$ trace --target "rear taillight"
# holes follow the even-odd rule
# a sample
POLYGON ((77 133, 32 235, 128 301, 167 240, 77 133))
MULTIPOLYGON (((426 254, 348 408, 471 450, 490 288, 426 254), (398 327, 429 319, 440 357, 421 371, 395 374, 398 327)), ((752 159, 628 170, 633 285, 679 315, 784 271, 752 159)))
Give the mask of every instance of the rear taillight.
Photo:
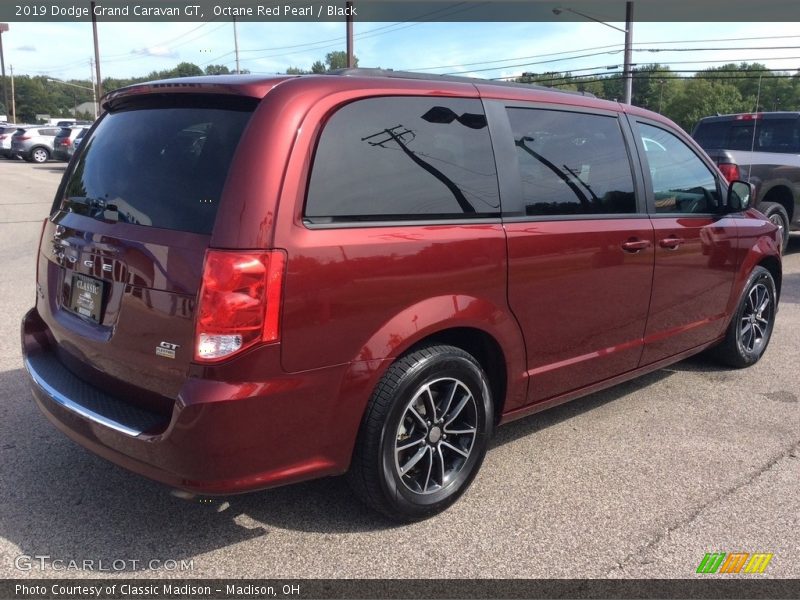
POLYGON ((740 179, 740 170, 738 165, 733 163, 722 163, 718 165, 719 169, 722 173, 728 182, 740 179))
POLYGON ((17 136, 16 138, 17 140, 22 141, 30 140, 32 138, 29 136, 17 136))
POLYGON ((231 356, 258 343, 273 342, 279 340, 279 324, 281 297, 286 257, 284 252, 279 250, 247 252, 208 250, 206 254, 196 318, 195 335, 195 360, 199 362, 215 362, 231 356))
POLYGON ((0 135, 0 141, 4 140, 5 138, 6 140, 7 135, 0 135))

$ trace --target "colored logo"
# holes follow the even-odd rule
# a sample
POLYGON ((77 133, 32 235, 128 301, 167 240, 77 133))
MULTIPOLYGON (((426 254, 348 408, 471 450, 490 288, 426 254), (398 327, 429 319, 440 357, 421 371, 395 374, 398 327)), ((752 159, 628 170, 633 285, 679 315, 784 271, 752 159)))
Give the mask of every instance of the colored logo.
POLYGON ((722 574, 741 573, 763 573, 773 557, 773 553, 728 553, 721 552, 717 553, 706 553, 696 570, 697 573, 708 574, 718 573, 722 574))

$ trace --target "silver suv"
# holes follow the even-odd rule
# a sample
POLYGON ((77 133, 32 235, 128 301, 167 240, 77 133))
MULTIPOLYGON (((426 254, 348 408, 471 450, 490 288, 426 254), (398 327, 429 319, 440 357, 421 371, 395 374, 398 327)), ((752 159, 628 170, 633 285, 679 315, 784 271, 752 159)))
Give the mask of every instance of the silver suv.
POLYGON ((61 129, 60 127, 44 126, 35 126, 27 128, 20 128, 13 135, 11 145, 11 152, 12 156, 19 156, 29 162, 44 163, 51 157, 53 150, 55 137, 61 129))
POLYGON ((0 156, 7 158, 11 158, 11 143, 12 135, 24 125, 14 125, 4 124, 0 126, 0 156))

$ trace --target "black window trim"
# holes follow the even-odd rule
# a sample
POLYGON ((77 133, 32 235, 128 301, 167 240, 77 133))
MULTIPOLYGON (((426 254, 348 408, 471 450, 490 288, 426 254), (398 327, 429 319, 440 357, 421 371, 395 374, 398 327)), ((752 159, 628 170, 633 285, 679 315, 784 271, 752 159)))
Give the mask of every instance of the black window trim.
POLYGON ((302 223, 309 230, 381 228, 417 226, 438 226, 471 225, 500 224, 504 221, 499 217, 481 217, 469 218, 445 217, 437 219, 391 219, 361 220, 357 221, 351 220, 346 220, 327 222, 317 222, 304 216, 302 223))
POLYGON ((677 217, 711 218, 721 218, 729 214, 725 207, 725 199, 727 192, 727 186, 719 175, 715 163, 702 154, 698 154, 695 147, 697 143, 690 137, 678 130, 658 121, 635 115, 627 115, 632 132, 636 149, 639 155, 640 170, 645 180, 645 194, 647 201, 647 208, 650 218, 669 218, 673 219, 677 217), (654 193, 645 151, 638 128, 639 123, 655 127, 673 135, 683 142, 687 147, 709 170, 716 182, 718 195, 720 199, 720 205, 717 211, 700 213, 668 212, 656 212, 654 193))
MULTIPOLYGON (((454 225, 502 224, 502 192, 498 189, 499 210, 495 213, 483 213, 475 217, 466 217, 462 214, 445 215, 434 218, 423 218, 415 219, 412 214, 408 219, 399 219, 394 215, 376 215, 372 217, 360 217, 356 220, 345 217, 307 217, 306 212, 313 168, 322 136, 329 122, 340 110, 359 101, 388 98, 403 98, 430 99, 434 97, 443 99, 478 100, 481 104, 488 122, 486 101, 478 96, 434 96, 422 94, 376 94, 350 99, 330 109, 320 124, 316 133, 306 175, 301 212, 301 222, 304 227, 310 230, 339 229, 352 229, 386 227, 454 225)), ((498 187, 499 183, 498 163, 490 123, 487 128, 498 187)))
POLYGON ((493 99, 495 100, 483 100, 495 151, 500 187, 501 204, 504 222, 535 222, 640 219, 648 217, 645 195, 645 188, 640 169, 635 167, 638 156, 635 147, 635 139, 628 123, 621 112, 599 108, 578 106, 548 102, 493 99), (636 212, 630 213, 610 213, 563 215, 529 215, 525 214, 517 151, 511 140, 513 136, 507 111, 511 108, 534 109, 585 114, 613 118, 617 121, 622 135, 629 164, 635 194, 636 212))

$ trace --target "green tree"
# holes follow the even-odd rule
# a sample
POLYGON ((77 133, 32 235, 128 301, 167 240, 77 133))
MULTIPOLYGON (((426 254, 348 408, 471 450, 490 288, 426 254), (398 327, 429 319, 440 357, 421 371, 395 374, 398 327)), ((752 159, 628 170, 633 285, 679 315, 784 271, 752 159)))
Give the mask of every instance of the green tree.
POLYGON ((182 62, 175 67, 175 69, 171 71, 173 77, 185 77, 203 75, 203 70, 195 64, 186 62, 182 62))
MULTIPOLYGON (((328 53, 325 58, 325 62, 328 71, 339 69, 347 68, 347 53, 344 51, 334 51, 328 53)), ((353 67, 358 67, 358 59, 355 55, 353 60, 354 64, 353 67)))
POLYGON ((231 72, 227 66, 223 65, 209 65, 205 67, 205 75, 213 75, 230 74, 231 72))
POLYGON ((325 73, 327 69, 326 68, 325 64, 320 61, 316 61, 312 64, 311 68, 311 72, 317 74, 325 73))
POLYGON ((671 71, 669 67, 665 67, 658 64, 651 64, 633 69, 632 98, 632 104, 657 112, 663 112, 681 88, 681 83, 671 71))
POLYGON ((706 116, 717 114, 744 112, 748 110, 748 101, 743 99, 739 90, 733 85, 727 82, 710 80, 695 77, 685 82, 682 90, 672 98, 665 111, 666 115, 687 131, 690 131, 699 119, 706 116))

